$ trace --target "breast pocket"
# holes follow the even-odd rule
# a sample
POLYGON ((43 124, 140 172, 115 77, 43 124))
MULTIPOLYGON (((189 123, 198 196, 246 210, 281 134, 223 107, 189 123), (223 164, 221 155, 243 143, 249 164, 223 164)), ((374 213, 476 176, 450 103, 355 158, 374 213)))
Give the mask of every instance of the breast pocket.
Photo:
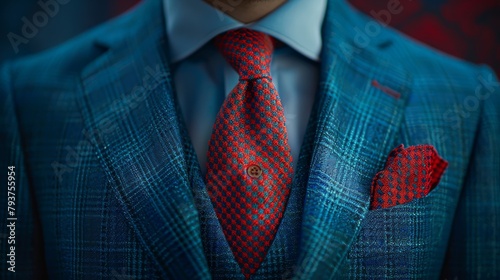
POLYGON ((358 236, 351 248, 347 258, 352 269, 356 269, 356 274, 366 274, 367 278, 375 279, 379 278, 392 279, 424 278, 431 279, 439 276, 440 266, 445 253, 455 205, 455 195, 450 195, 449 189, 442 183, 423 198, 415 199, 408 203, 388 208, 369 211, 364 220, 358 236))

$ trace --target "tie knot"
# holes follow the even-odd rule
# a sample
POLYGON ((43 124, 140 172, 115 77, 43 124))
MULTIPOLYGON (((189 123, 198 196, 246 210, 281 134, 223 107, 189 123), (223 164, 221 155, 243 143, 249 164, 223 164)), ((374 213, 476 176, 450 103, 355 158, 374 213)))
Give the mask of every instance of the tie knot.
POLYGON ((244 28, 241 29, 231 30, 215 37, 215 44, 226 60, 238 73, 242 80, 254 79, 263 77, 270 76, 270 64, 274 46, 274 39, 270 36, 264 33, 244 28))

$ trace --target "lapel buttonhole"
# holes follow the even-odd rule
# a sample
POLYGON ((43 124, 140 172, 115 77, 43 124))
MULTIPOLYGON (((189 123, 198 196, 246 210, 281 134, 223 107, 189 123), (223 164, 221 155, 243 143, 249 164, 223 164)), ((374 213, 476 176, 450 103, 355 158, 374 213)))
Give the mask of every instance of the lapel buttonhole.
POLYGON ((376 89, 377 88, 387 94, 396 99, 399 99, 401 95, 400 93, 386 86, 382 85, 376 80, 372 80, 372 87, 373 85, 376 89))

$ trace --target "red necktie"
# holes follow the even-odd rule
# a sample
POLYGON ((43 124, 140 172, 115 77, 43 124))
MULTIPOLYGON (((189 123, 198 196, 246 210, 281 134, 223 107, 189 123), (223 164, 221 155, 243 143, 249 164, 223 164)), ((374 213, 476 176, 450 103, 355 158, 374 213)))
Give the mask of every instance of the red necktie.
POLYGON ((238 72, 240 80, 225 100, 217 116, 209 145, 206 181, 208 192, 227 241, 243 273, 247 279, 256 272, 265 257, 280 224, 289 194, 293 174, 292 161, 285 124, 283 109, 270 75, 270 63, 273 50, 274 39, 263 33, 247 29, 238 29, 221 34, 215 38, 215 44, 229 64, 238 72))

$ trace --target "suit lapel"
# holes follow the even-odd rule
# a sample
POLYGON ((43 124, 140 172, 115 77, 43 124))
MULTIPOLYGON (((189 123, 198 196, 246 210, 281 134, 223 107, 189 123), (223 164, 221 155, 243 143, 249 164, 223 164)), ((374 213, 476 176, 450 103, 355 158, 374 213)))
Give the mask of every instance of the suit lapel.
POLYGON ((295 271, 296 279, 330 279, 335 276, 358 232, 369 207, 371 181, 377 171, 381 169, 388 154, 395 144, 396 134, 403 119, 404 108, 410 92, 410 77, 407 71, 377 55, 376 45, 388 38, 372 37, 370 44, 360 47, 354 36, 356 26, 362 30, 366 28, 355 21, 355 13, 344 1, 330 1, 323 29, 322 73, 319 93, 316 100, 316 118, 311 121, 316 131, 310 172, 304 207, 301 245, 301 251, 295 271))
POLYGON ((79 99, 88 137, 94 145, 99 159, 109 179, 108 186, 112 189, 137 237, 161 269, 162 278, 187 279, 201 279, 210 278, 201 240, 198 215, 189 186, 185 159, 169 69, 165 55, 167 51, 161 1, 145 1, 131 16, 121 18, 107 38, 101 40, 100 45, 111 45, 110 50, 86 67, 82 74, 82 91, 79 99), (123 36, 115 33, 122 32, 123 36))

